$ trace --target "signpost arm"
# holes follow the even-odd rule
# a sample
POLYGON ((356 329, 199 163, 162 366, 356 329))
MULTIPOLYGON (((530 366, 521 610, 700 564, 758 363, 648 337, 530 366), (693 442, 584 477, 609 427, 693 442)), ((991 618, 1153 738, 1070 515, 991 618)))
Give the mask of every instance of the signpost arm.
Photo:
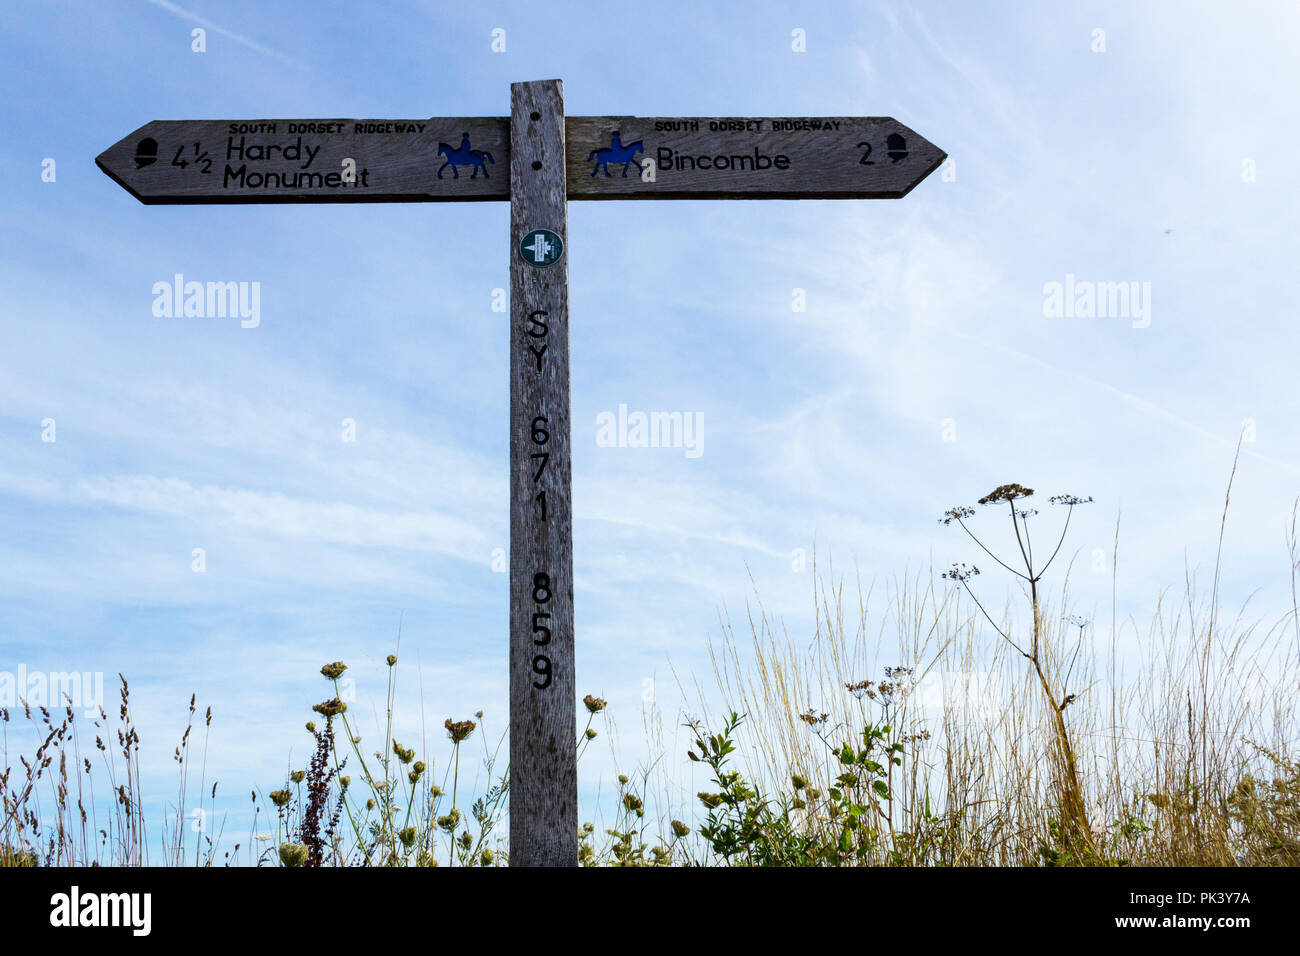
POLYGON ((510 864, 514 866, 577 866, 576 703, 574 663, 569 368, 565 126, 562 82, 553 80, 511 84, 510 155, 511 238, 510 261, 510 864))

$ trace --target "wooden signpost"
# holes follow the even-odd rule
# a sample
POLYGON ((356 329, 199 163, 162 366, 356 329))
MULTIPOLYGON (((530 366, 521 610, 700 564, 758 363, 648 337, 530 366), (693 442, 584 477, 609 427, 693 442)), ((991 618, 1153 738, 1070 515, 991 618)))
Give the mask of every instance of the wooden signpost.
POLYGON ((892 118, 832 117, 703 118, 565 117, 561 80, 511 84, 511 117, 369 120, 152 121, 104 151, 95 161, 107 175, 145 204, 510 201, 510 862, 512 866, 575 866, 577 862, 576 689, 574 670, 567 200, 626 199, 698 199, 901 198, 944 161, 944 152, 892 118))

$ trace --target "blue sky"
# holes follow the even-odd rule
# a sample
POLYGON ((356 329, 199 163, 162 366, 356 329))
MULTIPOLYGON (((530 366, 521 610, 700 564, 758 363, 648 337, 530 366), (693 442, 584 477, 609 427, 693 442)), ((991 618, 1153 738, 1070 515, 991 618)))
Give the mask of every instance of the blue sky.
MULTIPOLYGON (((316 669, 337 658, 352 664, 363 721, 382 707, 383 668, 401 620, 405 725, 417 729, 420 695, 430 727, 483 710, 490 741, 505 728, 507 580, 490 563, 508 539, 506 315, 491 310, 494 290, 508 286, 507 203, 145 208, 97 170, 93 157, 150 119, 505 115, 511 81, 563 77, 569 114, 894 116, 946 150, 955 164, 899 201, 571 203, 569 217, 578 691, 608 698, 626 765, 638 760, 644 680, 654 680, 668 725, 680 722, 674 671, 710 682, 705 641, 754 594, 796 634, 812 620, 811 572, 791 568, 798 548, 870 580, 974 558, 973 547, 934 519, 1006 482, 1095 496, 1074 525, 1076 607, 1109 618, 1111 538, 1122 508, 1119 616, 1147 622, 1160 589, 1211 567, 1233 450, 1248 419, 1226 536, 1225 600, 1273 620, 1291 606, 1283 528, 1300 488, 1295 277, 1297 8, 1285 3, 895 3, 606 5, 596 17, 587 3, 343 4, 123 0, 117 3, 7 3, 0 34, 5 120, 0 375, 1 669, 104 671, 110 713, 116 672, 131 679, 150 793, 173 793, 171 755, 191 692, 215 711, 207 768, 230 795, 273 786, 305 759, 304 721, 326 687, 316 669), (152 285, 179 272, 192 279, 260 282, 262 322, 154 318, 152 285), (702 415, 704 451, 597 447, 596 417, 619 406, 702 415), (1150 283, 1150 320, 1045 316, 1044 286, 1076 280, 1150 283), (207 28, 207 52, 191 52, 193 27, 207 28), (357 442, 340 441, 342 419, 356 420, 357 442), (205 549, 207 571, 191 571, 192 548, 205 549), (493 29, 506 30, 506 53, 491 52, 493 29), (791 50, 792 30, 806 31, 806 53, 791 50), (43 420, 55 419, 57 441, 42 441, 43 420)), ((601 750, 580 771, 588 806, 614 760, 601 750)))

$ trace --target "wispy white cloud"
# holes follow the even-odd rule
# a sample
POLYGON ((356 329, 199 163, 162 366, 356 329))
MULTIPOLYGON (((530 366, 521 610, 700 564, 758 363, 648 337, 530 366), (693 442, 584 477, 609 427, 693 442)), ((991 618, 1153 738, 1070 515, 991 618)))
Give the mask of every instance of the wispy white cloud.
POLYGON ((203 27, 257 52, 272 58, 289 66, 297 65, 292 59, 276 50, 252 39, 221 26, 167 0, 144 0, 148 3, 183 19, 203 27))

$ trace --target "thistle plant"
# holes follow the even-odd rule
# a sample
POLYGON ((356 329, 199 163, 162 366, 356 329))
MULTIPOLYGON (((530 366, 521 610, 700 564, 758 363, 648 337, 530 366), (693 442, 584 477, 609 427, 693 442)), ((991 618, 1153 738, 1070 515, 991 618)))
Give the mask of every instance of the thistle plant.
POLYGON ((959 505, 948 510, 939 521, 946 526, 955 522, 996 563, 1027 585, 1032 611, 1032 633, 1027 641, 1017 641, 990 616, 970 586, 970 581, 981 573, 977 566, 957 563, 941 575, 964 589, 988 622, 1009 645, 1029 662, 1045 701, 1052 729, 1061 801, 1060 838, 1068 849, 1076 847, 1086 854, 1093 850, 1093 842, 1075 754, 1065 722, 1064 710, 1076 697, 1057 692, 1044 660, 1044 633, 1040 595, 1040 582, 1062 549, 1074 508, 1093 500, 1073 495, 1058 495, 1049 499, 1051 504, 1066 508, 1066 515, 1056 545, 1045 562, 1036 564, 1029 520, 1039 512, 1023 506, 1023 501, 1035 494, 1033 489, 1014 483, 1000 486, 978 501, 981 507, 1006 503, 1017 543, 1022 570, 1005 562, 988 548, 967 526, 967 521, 977 513, 973 507, 959 505))

